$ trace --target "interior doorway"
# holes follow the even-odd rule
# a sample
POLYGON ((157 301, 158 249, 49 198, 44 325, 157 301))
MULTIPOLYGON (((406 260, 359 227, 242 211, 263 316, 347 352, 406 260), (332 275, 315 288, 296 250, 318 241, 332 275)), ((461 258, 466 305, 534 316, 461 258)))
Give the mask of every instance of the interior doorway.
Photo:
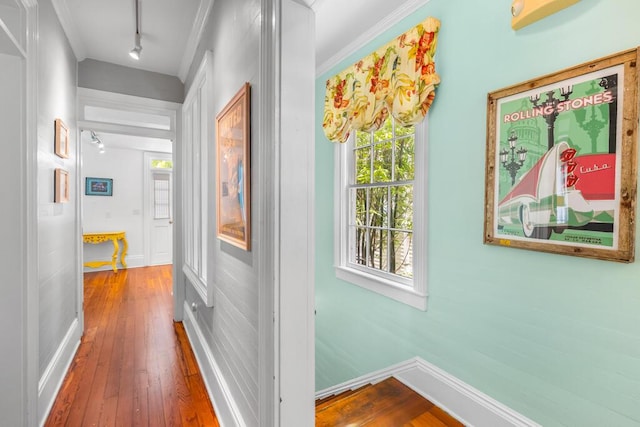
MULTIPOLYGON (((181 247, 174 245, 174 224, 178 225, 180 218, 175 217, 173 207, 179 196, 173 189, 174 174, 175 156, 175 144, 178 139, 178 115, 182 104, 84 88, 78 88, 78 107, 79 155, 82 159, 77 175, 77 188, 79 193, 82 234, 95 227, 99 232, 125 228, 128 245, 126 260, 127 268, 141 267, 148 265, 173 264, 173 282, 172 289, 174 313, 174 320, 181 320, 184 295, 175 267, 181 265, 181 247), (109 197, 90 197, 85 194, 86 179, 90 175, 88 157, 90 151, 94 157, 94 165, 101 178, 113 179, 113 195, 109 197), (149 200, 155 201, 155 196, 163 197, 162 204, 158 198, 158 209, 164 210, 156 225, 155 231, 151 234, 147 211, 153 212, 149 200), (157 168, 155 179, 145 162, 145 153, 153 153, 156 160, 171 163, 171 168, 157 168), (91 134, 96 135, 104 145, 102 153, 93 146, 91 134), (103 204, 91 214, 90 209, 99 203, 103 204), (157 191, 150 191, 150 185, 157 186, 157 191), (150 247, 158 248, 154 254, 150 247), (112 201, 109 206, 104 201, 112 201)), ((102 247, 109 257, 113 252, 113 245, 85 245, 80 251, 80 268, 87 261, 88 251, 102 247)), ((79 300, 83 301, 83 281, 80 275, 77 285, 79 300)), ((83 330, 83 316, 80 312, 81 326, 83 330)))
POLYGON ((160 265, 171 264, 173 259, 173 205, 172 201, 173 187, 173 163, 171 154, 145 152, 144 158, 145 174, 144 194, 145 210, 144 214, 145 230, 145 251, 146 265, 160 265))

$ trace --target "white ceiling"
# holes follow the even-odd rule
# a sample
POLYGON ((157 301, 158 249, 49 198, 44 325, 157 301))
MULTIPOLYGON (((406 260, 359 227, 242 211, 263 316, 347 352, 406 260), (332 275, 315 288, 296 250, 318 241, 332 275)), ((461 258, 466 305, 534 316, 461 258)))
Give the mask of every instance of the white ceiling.
MULTIPOLYGON (((208 13, 214 0, 140 0, 140 27, 142 51, 140 61, 130 59, 128 52, 134 47, 135 23, 135 0, 53 0, 54 6, 79 61, 88 58, 175 76, 184 80, 195 52, 196 42, 200 36, 208 13)), ((319 72, 323 71, 356 49, 386 26, 392 24, 430 0, 296 0, 310 6, 316 12, 316 59, 319 72)))
MULTIPOLYGON (((197 41, 204 27, 206 17, 214 0, 140 0, 142 54, 139 61, 132 60, 127 53, 134 47, 135 21, 135 0, 52 0, 78 61, 88 58, 175 76, 184 80, 195 51, 197 41)), ((316 52, 317 74, 323 73, 387 28, 428 2, 428 0, 295 0, 311 7, 316 15, 316 52)), ((121 148, 170 152, 172 142, 160 140, 104 133, 99 133, 98 137, 105 143, 106 149, 121 148)), ((82 141, 91 141, 87 132, 83 132, 82 141)), ((87 149, 97 149, 94 145, 87 142, 87 149)), ((107 114, 103 119, 113 121, 113 117, 107 114)), ((105 115, 105 111, 95 111, 100 115, 105 115)))
POLYGON ((198 14, 203 14, 213 0, 139 0, 141 45, 142 49, 140 60, 135 62, 128 54, 135 44, 135 0, 53 0, 54 6, 79 61, 88 58, 175 76, 179 75, 189 38, 197 30, 198 14))

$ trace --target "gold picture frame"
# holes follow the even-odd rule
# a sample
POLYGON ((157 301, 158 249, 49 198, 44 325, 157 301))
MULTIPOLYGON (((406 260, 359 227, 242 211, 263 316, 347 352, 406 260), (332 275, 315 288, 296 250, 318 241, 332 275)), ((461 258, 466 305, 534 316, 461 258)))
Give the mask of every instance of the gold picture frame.
POLYGON ((250 84, 246 82, 231 100, 216 117, 216 223, 217 237, 221 240, 248 251, 250 250, 251 229, 250 160, 250 84))
POLYGON ((65 159, 69 157, 69 132, 68 128, 60 118, 55 119, 55 154, 60 157, 65 159))
POLYGON ((54 203, 67 203, 69 200, 69 173, 65 170, 60 168, 56 168, 54 175, 54 203))
POLYGON ((484 243, 488 244, 622 262, 634 261, 637 172, 638 108, 638 49, 632 49, 489 93, 487 103, 487 126, 484 243))

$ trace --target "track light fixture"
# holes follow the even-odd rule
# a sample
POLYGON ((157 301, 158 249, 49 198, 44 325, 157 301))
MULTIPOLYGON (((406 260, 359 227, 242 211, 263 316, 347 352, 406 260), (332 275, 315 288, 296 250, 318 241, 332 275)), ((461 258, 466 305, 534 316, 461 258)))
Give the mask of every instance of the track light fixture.
POLYGON ((135 12, 136 26, 135 41, 135 45, 133 49, 129 53, 132 59, 139 60, 140 58, 140 54, 142 49, 141 42, 141 37, 139 31, 139 0, 134 0, 135 4, 135 12))
POLYGON ((105 148, 104 144, 99 138, 94 131, 90 130, 91 143, 97 144, 96 145, 100 154, 104 154, 105 152, 105 148))

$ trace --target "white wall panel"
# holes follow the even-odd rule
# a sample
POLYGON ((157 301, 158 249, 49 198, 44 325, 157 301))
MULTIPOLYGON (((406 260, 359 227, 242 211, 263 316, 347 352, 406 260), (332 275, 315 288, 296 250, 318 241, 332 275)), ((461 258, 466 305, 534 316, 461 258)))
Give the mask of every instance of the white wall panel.
POLYGON ((77 301, 76 288, 77 278, 76 228, 78 219, 76 212, 77 195, 74 186, 70 184, 70 199, 68 203, 54 203, 53 193, 55 168, 62 168, 69 172, 71 183, 75 182, 77 153, 75 100, 77 75, 75 58, 49 0, 39 4, 39 32, 38 111, 38 279, 40 287, 39 352, 39 372, 41 376, 66 334, 73 321, 77 318, 77 301), (58 117, 69 127, 69 159, 63 159, 54 154, 54 121, 58 117))
MULTIPOLYGON (((3 185, 0 191, 2 202, 0 209, 0 231, 3 241, 13 243, 0 245, 0 270, 2 274, 0 281, 0 333, 3 343, 0 349, 2 356, 2 365, 0 369, 0 410, 4 422, 14 425, 21 425, 23 418, 22 394, 16 391, 22 387, 25 369, 24 340, 24 309, 23 286, 25 286, 23 253, 22 200, 20 189, 22 160, 20 143, 23 110, 19 103, 3 102, 0 106, 0 120, 3 130, 3 136, 0 140, 0 146, 6 159, 16 159, 12 161, 7 161, 0 170, 0 180, 5 183, 12 183, 16 186, 3 185)), ((0 93, 4 99, 18 100, 22 95, 19 83, 23 74, 22 58, 0 54, 0 68, 4 76, 0 81, 0 93)))
MULTIPOLYGON (((206 236, 207 248, 208 286, 213 286, 213 307, 209 309, 191 285, 187 284, 187 302, 190 307, 193 302, 198 306, 195 317, 199 326, 206 336, 207 345, 219 366, 228 386, 228 391, 237 405, 241 417, 248 426, 258 425, 259 392, 258 385, 258 306, 259 290, 255 261, 258 256, 256 249, 246 252, 215 239, 215 219, 211 215, 215 210, 215 202, 211 196, 208 206, 210 228, 206 236)), ((187 89, 191 85, 197 68, 207 50, 213 51, 213 77, 211 111, 208 118, 213 134, 215 134, 215 117, 245 82, 250 82, 252 87, 252 106, 251 110, 252 148, 264 142, 255 131, 258 127, 257 97, 260 92, 258 81, 258 63, 260 44, 260 0, 216 0, 201 42, 197 50, 186 84, 187 89)), ((215 168, 210 166, 207 178, 200 183, 206 188, 207 194, 215 194, 215 168)), ((255 208, 252 213, 252 225, 253 241, 260 235, 260 213, 255 208)), ((208 152, 208 165, 215 165, 215 145, 210 145, 208 152)), ((252 154, 251 164, 252 168, 251 182, 255 182, 255 158, 252 154)))
MULTIPOLYGON (((144 194, 143 187, 145 168, 142 151, 137 150, 117 149, 107 146, 105 154, 100 154, 96 146, 85 141, 83 151, 82 187, 84 188, 86 177, 108 178, 113 179, 113 196, 89 196, 82 194, 83 202, 83 232, 125 231, 129 247, 126 259, 130 267, 144 265, 144 194)), ((96 245, 83 244, 84 261, 91 261, 110 260, 113 252, 113 246, 110 242, 96 245)), ((85 268, 85 271, 96 271, 92 268, 85 268)), ((112 268, 108 266, 102 269, 112 268)), ((122 252, 122 242, 120 246, 122 252)))

